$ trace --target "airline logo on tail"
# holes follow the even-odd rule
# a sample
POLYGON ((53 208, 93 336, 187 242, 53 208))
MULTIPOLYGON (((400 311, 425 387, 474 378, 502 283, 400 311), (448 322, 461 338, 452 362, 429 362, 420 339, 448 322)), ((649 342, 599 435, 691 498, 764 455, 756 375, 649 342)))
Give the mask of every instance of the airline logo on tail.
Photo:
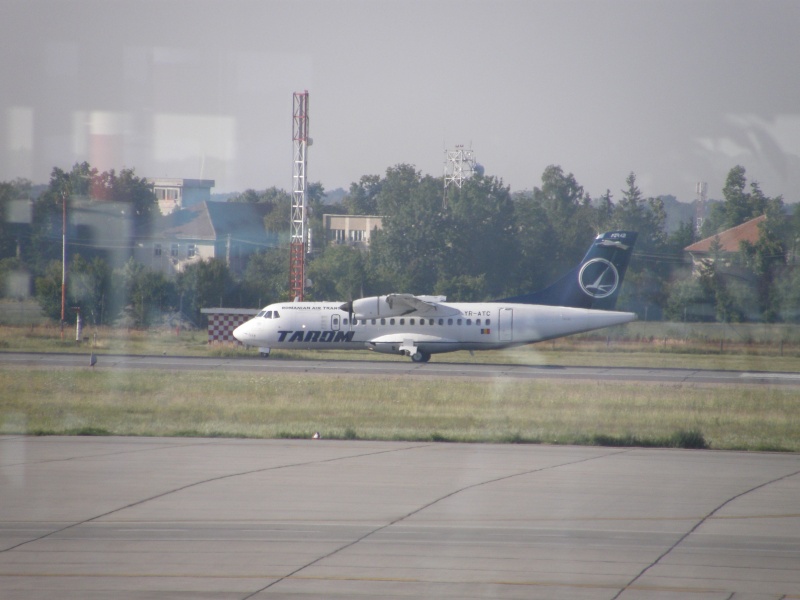
POLYGON ((581 289, 588 295, 598 299, 607 297, 613 294, 616 290, 619 284, 620 279, 619 274, 615 266, 609 261, 603 258, 595 258, 585 263, 581 269, 578 278, 581 289))

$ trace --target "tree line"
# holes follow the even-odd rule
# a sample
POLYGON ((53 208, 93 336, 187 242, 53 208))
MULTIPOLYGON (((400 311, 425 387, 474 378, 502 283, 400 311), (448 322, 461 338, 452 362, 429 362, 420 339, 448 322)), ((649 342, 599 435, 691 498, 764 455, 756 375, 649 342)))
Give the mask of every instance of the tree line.
MULTIPOLYGON (((308 299, 349 299, 392 292, 445 295, 453 301, 491 300, 542 288, 577 263, 597 233, 614 229, 638 231, 639 237, 618 305, 651 320, 800 321, 800 272, 793 261, 800 236, 800 214, 788 219, 782 197, 767 198, 756 181, 748 184, 744 167, 737 166, 730 170, 723 189, 724 201, 714 204, 701 233, 709 236, 765 213, 758 242, 743 245, 733 257, 707 263, 697 276, 686 262, 683 249, 696 239, 691 221, 668 234, 663 200, 643 195, 632 172, 616 197, 609 189, 597 199, 589 196, 574 175, 553 164, 543 171, 540 184, 531 190, 512 192, 497 176, 477 175, 450 189, 443 202, 443 178, 424 174, 409 164, 390 167, 383 176, 368 175, 353 183, 341 203, 325 205, 324 188, 319 182, 309 185, 309 224, 317 239, 307 265, 308 299), (322 238, 322 214, 327 213, 383 215, 383 228, 373 234, 368 252, 345 245, 328 245, 322 238)), ((114 269, 95 248, 71 248, 68 256, 69 306, 77 306, 94 323, 144 327, 161 321, 164 314, 179 312, 201 326, 200 308, 213 306, 254 307, 288 299, 288 249, 282 246, 253 255, 243 272, 231 272, 222 260, 194 263, 173 278, 130 260, 114 269)), ((158 210, 152 187, 131 169, 101 173, 84 162, 67 171, 55 168, 45 189, 34 198, 32 220, 28 228, 0 219, 0 278, 17 271, 30 274, 34 293, 47 316, 60 318, 62 202, 78 197, 122 203, 130 209, 136 234, 146 232, 158 210)), ((292 196, 277 187, 261 191, 247 190, 228 201, 265 203, 271 207, 264 224, 268 231, 287 232, 292 196)), ((12 200, 34 196, 32 184, 25 180, 0 183, 0 210, 4 218, 12 200)), ((5 296, 20 292, 6 289, 5 296)))

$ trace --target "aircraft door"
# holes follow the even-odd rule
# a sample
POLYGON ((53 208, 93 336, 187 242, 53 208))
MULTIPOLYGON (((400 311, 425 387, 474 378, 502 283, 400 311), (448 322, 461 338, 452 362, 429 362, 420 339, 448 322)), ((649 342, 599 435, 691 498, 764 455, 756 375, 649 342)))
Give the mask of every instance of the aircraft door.
POLYGON ((331 330, 336 331, 340 330, 340 315, 336 314, 335 314, 331 316, 331 330))
POLYGON ((502 342, 509 342, 513 340, 513 309, 509 308, 499 308, 499 340, 502 342))

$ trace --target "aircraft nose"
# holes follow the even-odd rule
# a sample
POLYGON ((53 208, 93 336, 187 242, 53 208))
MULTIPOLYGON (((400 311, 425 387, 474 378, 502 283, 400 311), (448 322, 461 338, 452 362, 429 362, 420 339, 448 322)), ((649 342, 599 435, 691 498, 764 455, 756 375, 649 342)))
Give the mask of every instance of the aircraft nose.
POLYGON ((234 329, 232 333, 235 339, 242 343, 246 344, 248 339, 253 337, 252 333, 249 333, 249 321, 248 321, 234 329))

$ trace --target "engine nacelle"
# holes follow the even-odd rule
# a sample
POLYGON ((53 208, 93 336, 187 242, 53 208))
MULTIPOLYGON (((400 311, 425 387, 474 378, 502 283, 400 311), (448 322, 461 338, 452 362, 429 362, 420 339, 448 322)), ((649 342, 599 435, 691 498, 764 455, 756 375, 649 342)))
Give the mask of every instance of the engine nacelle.
POLYGON ((436 296, 401 294, 390 294, 388 295, 358 299, 341 305, 339 309, 351 313, 355 319, 370 319, 401 316, 413 313, 418 313, 422 316, 434 314, 438 316, 452 313, 453 309, 449 310, 438 305, 446 300, 446 296, 436 296))
POLYGON ((395 317, 405 315, 415 310, 404 304, 394 302, 391 295, 387 296, 379 296, 358 299, 340 306, 342 310, 352 313, 354 318, 365 319, 369 319, 385 317, 395 317))

